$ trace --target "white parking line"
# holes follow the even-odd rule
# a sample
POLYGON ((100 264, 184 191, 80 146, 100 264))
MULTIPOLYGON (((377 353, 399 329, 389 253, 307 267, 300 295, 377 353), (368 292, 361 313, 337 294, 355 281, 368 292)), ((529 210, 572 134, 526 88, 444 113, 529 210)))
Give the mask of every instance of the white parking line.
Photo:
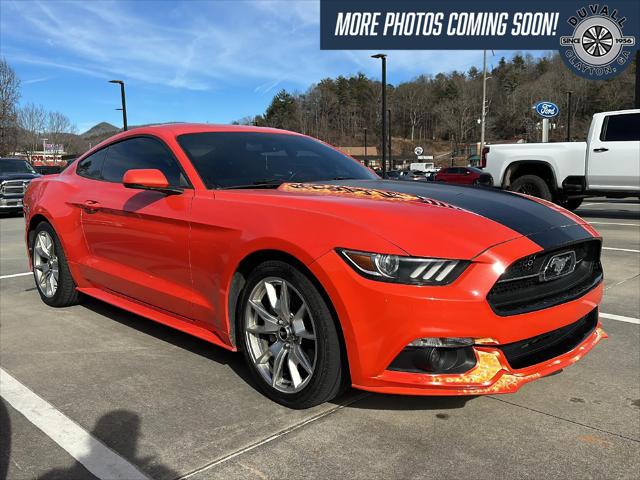
POLYGON ((617 315, 605 313, 600 313, 599 316, 603 318, 613 320, 640 325, 640 319, 636 318, 617 315))
POLYGON ((9 404, 60 446, 95 476, 103 480, 119 479, 138 480, 150 480, 147 476, 130 463, 90 434, 77 424, 29 389, 5 371, 0 368, 0 394, 9 404))
POLYGON ((603 225, 622 226, 627 226, 640 227, 640 224, 630 223, 624 223, 604 222, 587 222, 593 225, 603 225))
POLYGON ((627 203, 609 202, 590 202, 588 203, 584 203, 579 207, 584 207, 588 205, 608 205, 609 207, 619 205, 640 205, 640 203, 636 202, 627 203))
POLYGON ((640 253, 640 250, 634 249, 617 248, 611 247, 602 247, 603 250, 618 251, 628 252, 635 253, 640 253))
POLYGON ((19 277, 24 276, 32 275, 32 272, 26 272, 22 273, 12 274, 4 275, 0 276, 0 280, 3 279, 19 277))

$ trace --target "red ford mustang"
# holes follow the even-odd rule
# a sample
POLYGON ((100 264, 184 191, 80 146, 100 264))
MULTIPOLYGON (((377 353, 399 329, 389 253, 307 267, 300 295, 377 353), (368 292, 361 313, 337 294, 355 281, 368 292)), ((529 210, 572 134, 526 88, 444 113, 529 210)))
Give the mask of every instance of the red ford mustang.
POLYGON ((550 203, 512 193, 455 185, 385 181, 329 145, 296 133, 264 128, 179 124, 135 129, 115 136, 91 150, 60 174, 33 179, 25 195, 26 239, 38 291, 45 303, 58 308, 76 303, 80 292, 228 348, 242 351, 259 386, 271 399, 299 409, 328 401, 349 385, 369 391, 422 395, 469 395, 514 392, 523 384, 573 364, 605 336, 598 321, 598 307, 603 293, 599 234, 578 217, 550 203))

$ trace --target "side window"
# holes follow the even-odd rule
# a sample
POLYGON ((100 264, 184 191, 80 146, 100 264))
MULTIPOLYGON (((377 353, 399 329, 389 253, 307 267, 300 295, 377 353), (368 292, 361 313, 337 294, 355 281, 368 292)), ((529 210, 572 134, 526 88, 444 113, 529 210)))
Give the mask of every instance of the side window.
POLYGON ((80 161, 76 169, 76 173, 81 176, 93 179, 102 180, 102 169, 107 149, 104 148, 80 161))
POLYGON ((640 141, 640 113, 631 114, 611 115, 606 118, 600 137, 601 141, 640 141))
POLYGON ((133 169, 157 169, 163 172, 171 186, 189 186, 177 162, 169 151, 160 141, 145 137, 139 137, 126 140, 113 144, 109 147, 107 157, 102 172, 104 180, 112 182, 121 182, 126 171, 133 169))

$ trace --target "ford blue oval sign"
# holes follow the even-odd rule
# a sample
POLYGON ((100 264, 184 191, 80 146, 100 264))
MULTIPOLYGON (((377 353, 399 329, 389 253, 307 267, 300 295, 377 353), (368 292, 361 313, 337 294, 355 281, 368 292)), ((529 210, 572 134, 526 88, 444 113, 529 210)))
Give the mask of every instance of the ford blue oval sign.
POLYGON ((537 103, 534 107, 538 115, 544 118, 552 118, 556 117, 559 113, 559 107, 555 103, 546 101, 542 101, 537 103))

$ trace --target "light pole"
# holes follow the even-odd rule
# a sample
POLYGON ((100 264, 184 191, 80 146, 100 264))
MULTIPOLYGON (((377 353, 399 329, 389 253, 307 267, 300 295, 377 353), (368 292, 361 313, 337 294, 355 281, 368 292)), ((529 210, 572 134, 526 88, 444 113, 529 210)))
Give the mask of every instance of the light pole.
POLYGON ((364 131, 364 150, 365 162, 365 166, 369 167, 369 164, 367 152, 367 129, 365 126, 364 131))
POLYGON ((110 80, 109 83, 119 84, 121 93, 121 108, 116 110, 121 110, 123 115, 123 131, 126 131, 128 129, 127 122, 126 103, 124 82, 121 80, 110 80))
POLYGON ((390 170, 393 170, 394 168, 392 157, 392 144, 391 123, 391 109, 387 109, 388 119, 388 152, 389 166, 390 170))
POLYGON ((485 129, 486 107, 486 83, 487 79, 486 56, 487 52, 486 49, 483 52, 483 87, 482 100, 481 123, 480 153, 479 151, 480 156, 482 156, 482 152, 484 148, 485 140, 485 129))
POLYGON ((382 126, 381 127, 382 151, 382 178, 386 178, 386 134, 387 130, 386 123, 386 75, 386 55, 380 53, 378 54, 372 55, 372 58, 381 59, 382 75, 382 94, 381 117, 382 126))

